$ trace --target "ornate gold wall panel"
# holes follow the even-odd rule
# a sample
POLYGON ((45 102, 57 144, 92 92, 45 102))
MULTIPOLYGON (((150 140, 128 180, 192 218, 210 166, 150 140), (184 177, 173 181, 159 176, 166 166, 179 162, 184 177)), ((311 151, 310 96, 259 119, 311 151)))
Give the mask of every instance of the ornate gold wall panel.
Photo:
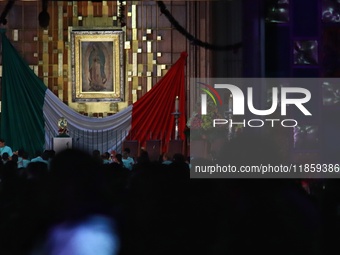
MULTIPOLYGON (((41 11, 41 1, 23 1, 17 0, 7 16, 7 35, 15 47, 30 65, 43 80, 50 90, 68 105, 76 110, 85 109, 89 113, 110 113, 109 103, 86 103, 86 107, 79 107, 79 103, 74 103, 70 95, 71 87, 69 27, 85 28, 115 28, 120 27, 119 14, 119 1, 103 1, 99 3, 88 1, 49 1, 48 8, 50 19, 49 27, 45 30, 39 27, 38 16, 41 11)), ((175 62, 179 58, 181 51, 187 51, 189 55, 186 73, 188 82, 190 77, 206 77, 210 75, 210 52, 204 49, 190 44, 185 37, 172 27, 169 21, 160 11, 155 1, 124 1, 124 13, 126 25, 123 29, 125 33, 125 69, 126 73, 125 82, 125 103, 119 103, 119 110, 134 102, 151 89, 175 62)), ((167 8, 179 23, 189 32, 203 41, 209 41, 210 7, 209 1, 177 1, 169 2, 165 1, 167 8)), ((0 11, 2 11, 7 1, 0 1, 0 11)))

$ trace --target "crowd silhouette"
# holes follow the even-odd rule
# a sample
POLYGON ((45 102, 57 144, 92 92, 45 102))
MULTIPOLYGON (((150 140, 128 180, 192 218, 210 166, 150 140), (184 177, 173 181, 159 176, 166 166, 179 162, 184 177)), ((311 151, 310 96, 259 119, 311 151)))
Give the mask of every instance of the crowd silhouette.
MULTIPOLYGON (((109 155, 101 155, 96 151, 92 155, 76 149, 67 149, 53 156, 49 162, 30 162, 26 168, 18 167, 18 162, 14 159, 0 164, 0 254, 57 255, 67 254, 78 255, 128 255, 207 254, 211 255, 230 254, 246 254, 252 252, 263 254, 330 254, 339 238, 332 234, 338 225, 337 210, 339 193, 336 187, 337 181, 324 180, 316 183, 311 192, 307 192, 301 184, 301 180, 291 179, 190 179, 190 165, 182 154, 160 156, 160 161, 150 161, 147 151, 143 150, 135 160, 131 169, 127 168, 122 160, 129 155, 114 154, 111 162, 107 163, 109 155)), ((269 138, 257 135, 242 135, 227 143, 221 150, 224 162, 235 164, 254 164, 260 162, 277 162, 281 160, 276 146, 269 138)))

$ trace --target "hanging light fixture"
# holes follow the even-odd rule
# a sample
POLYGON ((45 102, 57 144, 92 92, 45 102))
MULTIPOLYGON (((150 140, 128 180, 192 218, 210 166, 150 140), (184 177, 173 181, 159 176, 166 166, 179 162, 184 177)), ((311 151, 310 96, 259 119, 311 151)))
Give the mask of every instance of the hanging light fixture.
POLYGON ((47 13, 48 5, 48 0, 42 0, 42 10, 39 14, 38 19, 39 19, 39 23, 40 27, 44 28, 45 30, 48 27, 50 19, 50 16, 48 12, 47 13))
POLYGON ((1 24, 5 25, 7 24, 7 20, 6 17, 8 13, 14 4, 15 0, 9 0, 6 5, 3 11, 0 16, 0 26, 1 24))

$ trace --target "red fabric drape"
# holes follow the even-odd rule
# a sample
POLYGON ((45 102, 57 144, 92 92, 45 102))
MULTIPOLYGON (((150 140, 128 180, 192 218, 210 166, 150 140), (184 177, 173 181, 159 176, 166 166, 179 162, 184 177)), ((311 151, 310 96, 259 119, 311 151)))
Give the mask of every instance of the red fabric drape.
POLYGON ((145 146, 145 142, 148 140, 162 140, 162 150, 166 152, 166 147, 170 139, 174 139, 175 129, 175 119, 172 113, 175 112, 175 104, 176 96, 179 96, 179 111, 181 114, 178 123, 178 131, 179 139, 185 140, 184 130, 186 125, 185 108, 186 103, 185 88, 185 69, 186 59, 188 55, 186 52, 182 52, 180 57, 176 62, 153 88, 133 104, 131 129, 129 134, 128 139, 133 140, 138 140, 141 146, 145 146))

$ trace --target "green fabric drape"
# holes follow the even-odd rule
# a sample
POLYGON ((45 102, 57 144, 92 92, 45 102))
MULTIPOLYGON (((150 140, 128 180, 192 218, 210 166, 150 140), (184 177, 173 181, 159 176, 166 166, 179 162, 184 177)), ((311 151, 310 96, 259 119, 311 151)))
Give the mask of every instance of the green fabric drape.
POLYGON ((1 116, 1 132, 0 136, 5 140, 7 145, 12 147, 13 151, 17 150, 21 148, 28 152, 32 156, 37 151, 43 151, 45 140, 43 109, 46 87, 44 83, 38 78, 25 61, 17 52, 6 36, 4 28, 0 32, 2 40, 2 63, 3 67, 2 78, 2 93, 1 116))

